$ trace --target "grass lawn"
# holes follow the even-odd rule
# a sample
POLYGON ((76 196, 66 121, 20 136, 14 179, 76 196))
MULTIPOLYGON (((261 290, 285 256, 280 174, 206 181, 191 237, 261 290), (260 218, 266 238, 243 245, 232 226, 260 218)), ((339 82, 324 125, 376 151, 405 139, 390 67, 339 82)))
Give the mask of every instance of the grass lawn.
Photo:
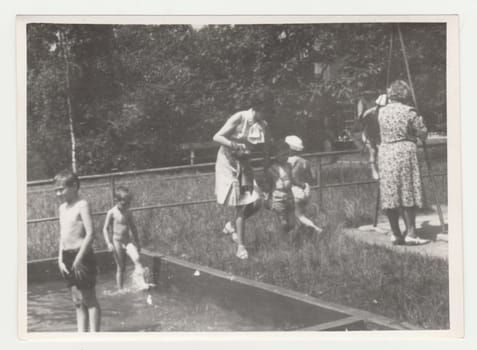
MULTIPOLYGON (((273 212, 264 209, 248 221, 246 241, 250 254, 249 260, 243 262, 235 257, 235 246, 229 237, 221 233, 224 224, 232 213, 226 208, 211 203, 138 211, 134 213, 144 246, 161 252, 242 276, 289 288, 330 301, 363 309, 415 324, 428 329, 445 329, 449 327, 448 261, 414 254, 402 254, 383 247, 357 242, 343 234, 343 228, 372 222, 376 200, 376 183, 323 189, 321 211, 317 205, 317 190, 308 213, 324 230, 320 239, 301 229, 296 231, 300 238, 296 244, 287 244, 277 232, 277 223, 273 212)), ((133 206, 173 203, 213 198, 214 174, 189 175, 173 178, 151 174, 120 179, 117 183, 127 185, 135 195, 133 206)), ((58 222, 28 224, 28 259, 57 256, 58 222)), ((325 185, 346 182, 369 180, 369 171, 365 165, 356 163, 334 163, 323 167, 322 181, 325 185)), ((56 216, 57 201, 49 187, 31 189, 28 194, 28 219, 56 216)), ((82 184, 81 195, 91 203, 94 212, 106 211, 112 204, 108 181, 100 180, 82 184)), ((433 155, 433 173, 446 172, 445 158, 435 150, 433 155)), ((104 215, 95 215, 96 238, 95 248, 104 248, 101 231, 104 215)), ((435 177, 441 203, 447 203, 447 178, 435 177)), ((429 178, 424 178, 425 194, 431 193, 429 178)))

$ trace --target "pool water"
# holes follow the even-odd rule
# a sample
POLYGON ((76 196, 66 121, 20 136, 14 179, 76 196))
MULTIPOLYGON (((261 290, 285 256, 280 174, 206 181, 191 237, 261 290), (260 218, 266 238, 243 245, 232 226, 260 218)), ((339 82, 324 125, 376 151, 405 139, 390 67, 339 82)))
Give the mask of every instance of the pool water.
MULTIPOLYGON (((133 282, 129 271, 125 289, 120 291, 116 287, 114 273, 103 274, 99 276, 96 291, 102 312, 101 331, 148 331, 152 332, 175 331, 267 331, 278 330, 272 323, 260 322, 249 319, 232 310, 221 308, 205 297, 199 296, 191 296, 176 290, 163 291, 159 287, 148 291, 137 290, 133 282)), ((64 281, 52 281, 44 283, 29 283, 28 288, 27 304, 28 316, 28 332, 76 332, 76 313, 71 298, 70 293, 64 281)))

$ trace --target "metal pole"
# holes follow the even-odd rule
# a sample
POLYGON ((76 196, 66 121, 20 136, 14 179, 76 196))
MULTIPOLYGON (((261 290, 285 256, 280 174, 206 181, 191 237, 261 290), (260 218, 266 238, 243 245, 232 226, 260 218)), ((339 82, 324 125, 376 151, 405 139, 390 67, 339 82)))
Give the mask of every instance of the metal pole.
POLYGON ((378 179, 377 184, 377 192, 376 203, 374 221, 373 226, 376 227, 377 225, 379 213, 380 199, 380 184, 378 179))
MULTIPOLYGON (((388 87, 390 82, 391 67, 393 50, 393 46, 394 36, 393 29, 391 26, 391 31, 389 44, 388 59, 387 63, 386 82, 385 91, 388 87)), ((378 222, 379 211, 380 201, 380 182, 379 178, 376 182, 377 186, 377 191, 376 202, 374 220, 373 226, 376 227, 378 222)))
POLYGON ((323 191, 322 170, 322 157, 319 157, 318 160, 318 180, 319 190, 318 195, 319 211, 322 212, 323 212, 322 207, 323 199, 322 201, 323 191))
POLYGON ((386 84, 385 89, 387 89, 389 85, 390 81, 391 66, 393 49, 393 29, 391 26, 391 31, 389 47, 388 58, 388 63, 386 77, 386 84))

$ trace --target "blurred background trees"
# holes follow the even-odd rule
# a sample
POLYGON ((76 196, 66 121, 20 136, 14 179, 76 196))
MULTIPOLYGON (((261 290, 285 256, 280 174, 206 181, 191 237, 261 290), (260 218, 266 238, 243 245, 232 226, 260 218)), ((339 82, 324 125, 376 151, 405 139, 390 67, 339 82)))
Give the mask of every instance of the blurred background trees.
MULTIPOLYGON (((322 149, 325 140, 335 140, 354 117, 356 102, 364 92, 375 91, 376 95, 385 91, 387 61, 392 25, 379 23, 339 24, 210 25, 197 28, 187 25, 68 25, 33 23, 27 27, 27 105, 28 180, 48 178, 72 163, 72 133, 75 139, 77 168, 81 175, 87 174, 173 165, 182 162, 185 155, 180 152, 179 144, 189 142, 208 142, 227 117, 238 110, 247 108, 250 96, 266 88, 274 99, 268 118, 273 134, 276 138, 292 133, 302 136, 309 151, 322 149)), ((401 26, 406 45, 420 110, 431 130, 446 130, 446 24, 408 23, 401 26)), ((402 55, 395 39, 390 79, 406 79, 402 55)))

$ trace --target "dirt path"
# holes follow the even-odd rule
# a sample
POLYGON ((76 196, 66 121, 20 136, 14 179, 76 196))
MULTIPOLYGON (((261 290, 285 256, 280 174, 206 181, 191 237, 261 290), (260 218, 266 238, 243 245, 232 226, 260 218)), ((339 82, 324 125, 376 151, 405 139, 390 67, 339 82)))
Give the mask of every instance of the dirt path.
MULTIPOLYGON (((391 236, 389 224, 385 216, 380 216, 376 228, 372 225, 368 225, 357 228, 349 228, 345 230, 345 234, 357 240, 366 242, 372 244, 386 246, 401 252, 421 254, 447 259, 448 255, 448 251, 447 234, 441 235, 441 228, 436 210, 434 210, 424 213, 419 213, 416 218, 417 233, 420 237, 432 240, 428 244, 417 246, 395 246, 391 244, 391 236)), ((442 208, 444 220, 447 224, 447 207, 443 206, 442 208)), ((402 231, 404 228, 404 224, 401 219, 400 225, 402 231)))

